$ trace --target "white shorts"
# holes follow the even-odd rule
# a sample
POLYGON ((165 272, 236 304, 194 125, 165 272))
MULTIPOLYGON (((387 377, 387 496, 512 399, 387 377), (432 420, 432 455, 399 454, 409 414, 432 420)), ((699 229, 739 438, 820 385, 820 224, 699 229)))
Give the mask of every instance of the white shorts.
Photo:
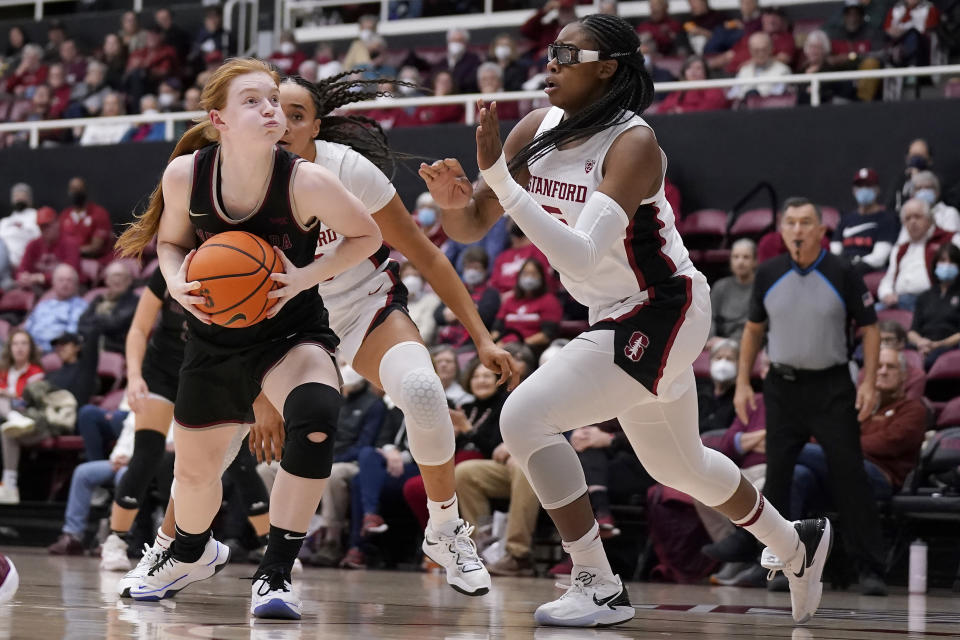
POLYGON ((406 313, 407 291, 398 276, 399 267, 396 262, 391 261, 383 271, 374 274, 351 289, 322 299, 329 314, 329 325, 340 340, 337 355, 340 360, 352 366, 355 357, 367 335, 382 322, 392 311, 397 310, 406 313))

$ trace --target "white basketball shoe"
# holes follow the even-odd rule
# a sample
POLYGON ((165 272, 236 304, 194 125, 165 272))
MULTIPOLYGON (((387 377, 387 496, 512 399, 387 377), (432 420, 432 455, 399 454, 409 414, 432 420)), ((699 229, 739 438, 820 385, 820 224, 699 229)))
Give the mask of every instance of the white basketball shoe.
POLYGON ((127 555, 128 546, 126 542, 114 533, 111 533, 104 542, 101 551, 100 569, 107 571, 131 571, 130 561, 127 555))
POLYGON ((252 585, 251 606, 250 610, 252 615, 257 618, 278 619, 289 619, 300 620, 302 612, 302 601, 294 591, 290 575, 278 570, 272 570, 255 578, 252 585))
POLYGON ((826 517, 793 522, 799 536, 800 544, 797 555, 787 563, 777 557, 769 548, 765 548, 761 557, 761 565, 769 570, 768 579, 772 579, 781 570, 787 578, 790 588, 793 618, 798 623, 805 623, 817 612, 822 596, 822 574, 832 546, 833 532, 831 523, 826 517))
POLYGON ((165 549, 155 542, 153 546, 144 544, 143 554, 137 565, 123 576, 117 584, 117 591, 121 598, 129 598, 131 589, 139 585, 141 581, 147 574, 152 567, 159 562, 165 549))
POLYGON ((491 586, 491 578, 477 552, 476 543, 469 537, 475 528, 461 519, 442 524, 436 530, 429 521, 425 531, 422 549, 425 555, 445 569, 447 582, 455 590, 466 595, 477 596, 486 594, 491 586))
POLYGON ((175 559, 167 549, 163 552, 158 562, 151 567, 138 585, 130 589, 130 597, 136 600, 147 601, 156 601, 173 596, 190 584, 209 578, 222 569, 228 563, 230 552, 228 547, 210 536, 202 554, 196 562, 182 562, 175 559))
POLYGON ((536 624, 550 626, 585 627, 609 626, 622 623, 634 618, 635 609, 630 605, 628 593, 618 576, 603 577, 597 569, 575 565, 571 574, 571 584, 566 593, 556 600, 541 605, 534 614, 536 624))

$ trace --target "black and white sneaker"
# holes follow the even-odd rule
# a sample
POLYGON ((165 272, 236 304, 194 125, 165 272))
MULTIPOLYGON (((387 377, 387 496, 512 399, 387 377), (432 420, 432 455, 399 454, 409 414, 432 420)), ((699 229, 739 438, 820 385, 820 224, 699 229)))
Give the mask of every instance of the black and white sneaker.
POLYGON ((278 570, 273 570, 268 573, 258 575, 254 580, 252 586, 251 613, 254 617, 270 619, 301 619, 302 609, 302 602, 293 589, 290 575, 278 570))
POLYGON ((422 549, 426 556, 445 569, 447 582, 455 590, 468 596, 479 596, 488 593, 491 587, 490 575, 478 554, 475 542, 471 537, 474 527, 461 519, 435 527, 429 522, 424 534, 422 549))
POLYGON ((196 562, 182 562, 175 559, 169 550, 164 550, 158 560, 129 592, 133 600, 148 601, 157 601, 171 597, 187 586, 195 582, 210 578, 226 566, 230 556, 229 548, 216 540, 211 535, 201 556, 196 562))
POLYGON ((761 565, 769 570, 768 581, 781 570, 787 578, 790 588, 793 618, 798 623, 805 623, 817 612, 822 596, 822 574, 832 547, 833 531, 830 521, 825 517, 794 522, 794 526, 798 533, 800 543, 798 551, 795 557, 786 562, 779 558, 769 548, 764 549, 761 559, 761 565))
POLYGON ((602 577, 599 571, 590 567, 574 566, 571 575, 571 584, 566 593, 556 600, 541 605, 535 612, 535 620, 538 625, 576 627, 592 627, 609 626, 626 622, 634 617, 635 611, 629 601, 628 593, 618 576, 602 577))

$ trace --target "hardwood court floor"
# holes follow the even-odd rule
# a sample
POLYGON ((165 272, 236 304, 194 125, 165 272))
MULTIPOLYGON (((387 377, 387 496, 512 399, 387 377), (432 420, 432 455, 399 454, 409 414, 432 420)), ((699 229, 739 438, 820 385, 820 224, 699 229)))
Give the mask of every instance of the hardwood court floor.
POLYGON ((852 592, 826 592, 821 610, 810 624, 795 628, 789 615, 789 594, 769 594, 766 590, 632 583, 628 588, 638 615, 629 624, 602 630, 534 628, 532 614, 537 605, 558 595, 550 579, 495 579, 491 594, 477 598, 462 596, 448 587, 441 576, 406 572, 348 571, 309 568, 297 581, 304 599, 304 618, 301 622, 251 621, 249 617, 249 565, 231 565, 211 580, 196 584, 173 599, 159 603, 119 602, 113 587, 119 574, 100 573, 96 558, 51 558, 43 549, 5 548, 21 575, 20 588, 13 603, 0 605, 0 640, 96 639, 185 640, 415 639, 478 640, 534 638, 538 640, 604 640, 669 638, 750 639, 785 638, 805 640, 809 639, 960 638, 960 597, 945 591, 934 595, 907 597, 901 593, 884 599, 863 597, 852 592))

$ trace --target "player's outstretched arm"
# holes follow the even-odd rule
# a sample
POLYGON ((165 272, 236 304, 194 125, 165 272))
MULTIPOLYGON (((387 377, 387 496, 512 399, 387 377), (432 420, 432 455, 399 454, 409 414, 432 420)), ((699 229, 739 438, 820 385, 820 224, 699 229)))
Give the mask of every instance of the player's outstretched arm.
MULTIPOLYGON (((419 173, 426 184, 440 211, 441 224, 446 234, 457 242, 472 243, 482 239, 504 212, 499 200, 481 178, 474 188, 457 159, 448 158, 429 164, 421 163, 419 173)), ((548 109, 539 109, 528 114, 514 128, 508 136, 504 145, 504 150, 508 161, 533 138, 548 109)), ((529 180, 529 173, 525 167, 518 174, 516 179, 524 184, 529 180)))

